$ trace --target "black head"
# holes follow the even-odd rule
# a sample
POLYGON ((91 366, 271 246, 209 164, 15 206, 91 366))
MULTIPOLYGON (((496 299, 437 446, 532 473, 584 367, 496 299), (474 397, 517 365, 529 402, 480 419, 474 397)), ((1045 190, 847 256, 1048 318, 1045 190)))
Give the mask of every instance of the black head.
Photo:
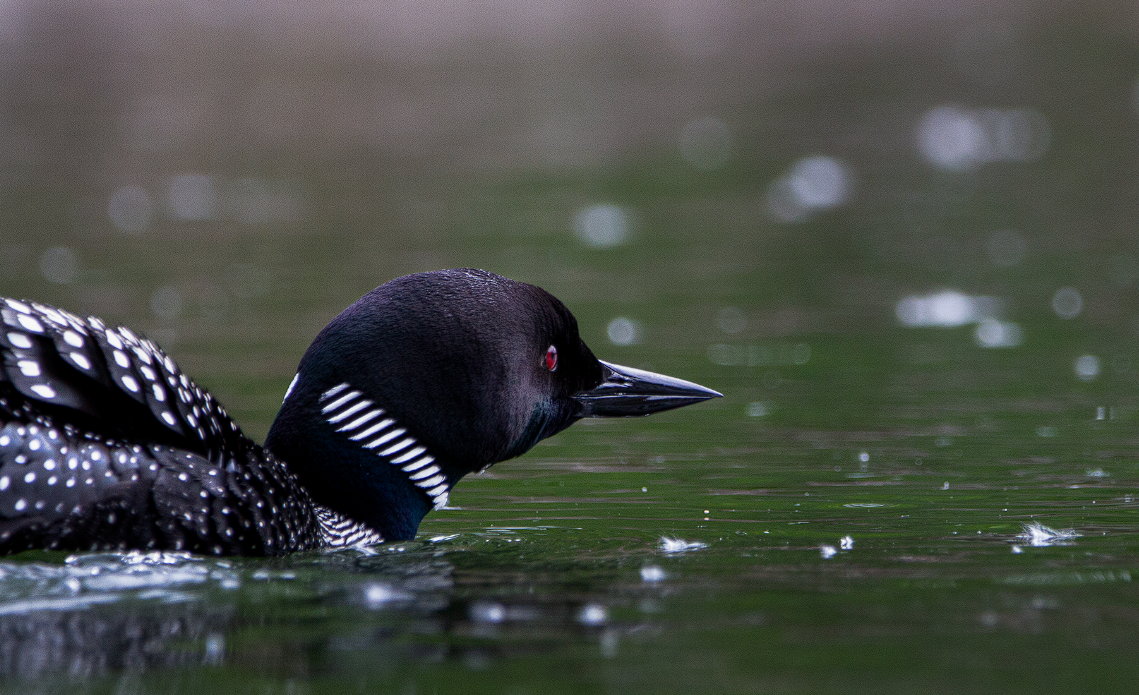
POLYGON ((542 289, 479 270, 459 269, 409 275, 390 281, 361 298, 322 330, 301 360, 297 375, 266 441, 267 448, 287 462, 320 503, 370 525, 390 539, 410 538, 430 507, 445 502, 447 491, 465 474, 518 455, 582 417, 648 413, 720 394, 677 380, 656 383, 649 393, 636 390, 646 374, 599 362, 580 338, 575 318, 561 302, 542 289), (676 385, 695 388, 684 403, 676 400, 676 385), (615 403, 623 398, 638 405, 624 413, 615 403), (404 449, 386 453, 404 441, 404 449), (427 477, 412 483, 418 472, 427 477))

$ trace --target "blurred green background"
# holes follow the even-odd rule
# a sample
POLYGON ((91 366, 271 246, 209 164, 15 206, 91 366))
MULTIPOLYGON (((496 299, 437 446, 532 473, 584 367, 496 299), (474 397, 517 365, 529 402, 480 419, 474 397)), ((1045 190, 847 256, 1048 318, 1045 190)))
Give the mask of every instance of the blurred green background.
POLYGON ((379 283, 408 272, 473 265, 545 287, 568 304, 599 357, 688 378, 725 392, 725 399, 639 421, 585 422, 457 487, 450 508, 428 516, 418 542, 382 550, 379 557, 325 556, 206 565, 199 559, 137 579, 130 558, 24 559, 0 567, 0 675, 23 675, 12 691, 217 692, 971 692, 1118 690, 1134 682, 1135 510, 1139 305, 1139 8, 1132 3, 998 2, 407 2, 298 4, 249 2, 6 2, 0 5, 0 291, 125 323, 156 339, 260 441, 308 342, 336 313, 379 283), (1079 535, 1036 538, 1021 525, 1036 522, 1079 535), (71 583, 97 604, 52 603, 71 583), (705 545, 673 553, 662 535, 705 545), (95 575, 135 579, 100 584, 95 575))

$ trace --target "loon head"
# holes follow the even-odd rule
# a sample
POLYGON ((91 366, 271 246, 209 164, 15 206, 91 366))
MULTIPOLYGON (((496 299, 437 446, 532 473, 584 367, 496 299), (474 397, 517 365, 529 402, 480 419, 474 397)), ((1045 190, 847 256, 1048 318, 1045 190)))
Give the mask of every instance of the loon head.
POLYGON ((693 383, 598 360, 581 339, 575 318, 559 300, 540 288, 479 270, 458 269, 408 275, 391 281, 366 294, 322 329, 304 356, 266 441, 266 448, 289 465, 317 502, 371 527, 390 540, 412 539, 425 513, 446 503, 450 490, 463 475, 516 456, 582 418, 642 415, 698 402, 722 395, 693 383))

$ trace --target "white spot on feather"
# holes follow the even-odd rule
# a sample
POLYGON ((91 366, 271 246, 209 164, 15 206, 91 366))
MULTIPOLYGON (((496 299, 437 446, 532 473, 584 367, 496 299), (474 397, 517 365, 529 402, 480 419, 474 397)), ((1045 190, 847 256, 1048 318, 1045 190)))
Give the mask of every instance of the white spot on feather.
POLYGON ((31 332, 38 333, 44 333, 44 326, 34 317, 23 314, 18 314, 17 319, 23 328, 31 332))
POLYGON ((289 385, 283 398, 283 402, 287 400, 293 391, 297 384, 299 380, 299 373, 297 373, 292 380, 289 385))
POLYGON ((87 357, 83 354, 78 352, 72 352, 68 355, 76 365, 85 370, 91 370, 91 364, 87 357))
POLYGON ((30 387, 32 391, 41 397, 50 399, 56 397, 56 391, 50 386, 46 384, 36 384, 30 387))

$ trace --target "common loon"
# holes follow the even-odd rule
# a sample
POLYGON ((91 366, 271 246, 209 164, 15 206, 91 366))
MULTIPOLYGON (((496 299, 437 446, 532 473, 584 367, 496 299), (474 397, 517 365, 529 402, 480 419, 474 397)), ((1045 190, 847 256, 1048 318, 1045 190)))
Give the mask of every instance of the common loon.
POLYGON ((36 548, 70 550, 180 550, 219 555, 273 555, 308 549, 411 539, 428 511, 445 506, 452 487, 466 474, 516 456, 583 417, 645 415, 722 395, 688 381, 599 361, 580 338, 575 318, 561 302, 540 288, 477 269, 455 269, 409 275, 389 281, 360 298, 321 330, 303 357, 263 448, 247 438, 212 395, 191 381, 155 343, 129 330, 34 302, 0 299, 0 353, 0 554, 36 548))

